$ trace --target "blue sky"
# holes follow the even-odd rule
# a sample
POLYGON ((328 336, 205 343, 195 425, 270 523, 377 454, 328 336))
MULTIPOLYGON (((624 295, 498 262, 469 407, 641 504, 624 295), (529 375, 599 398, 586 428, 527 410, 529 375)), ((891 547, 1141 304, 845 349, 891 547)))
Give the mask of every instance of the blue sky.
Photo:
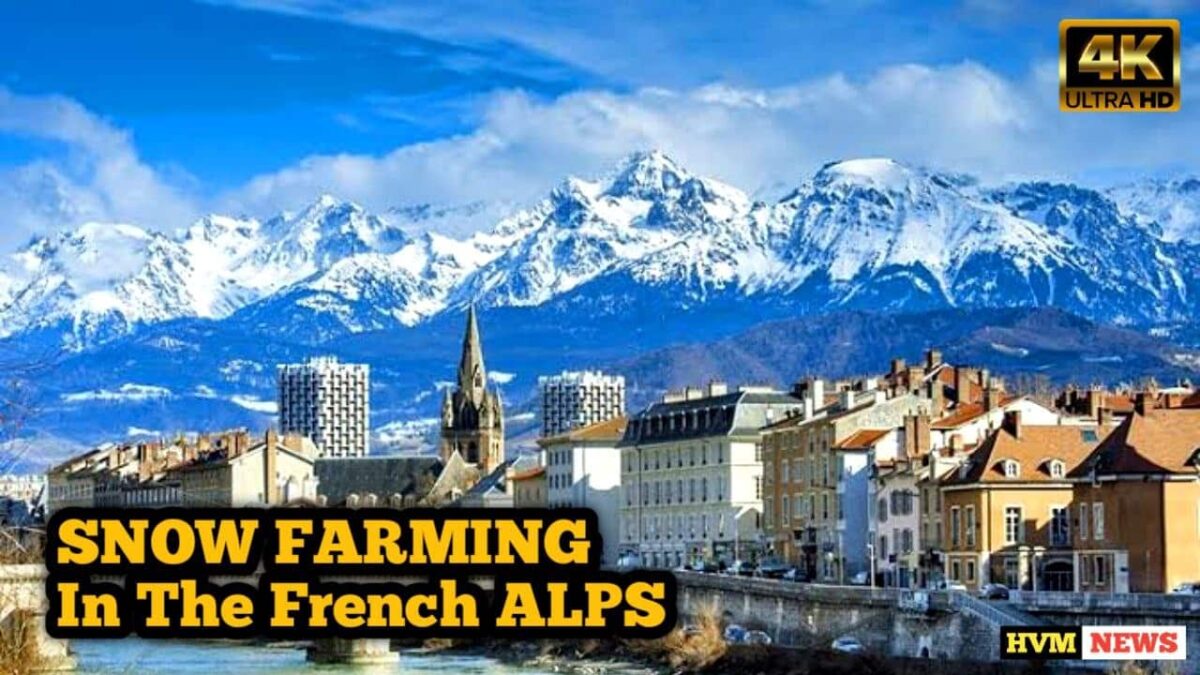
POLYGON ((0 50, 0 214, 22 235, 93 219, 129 220, 157 228, 178 227, 204 211, 225 210, 264 215, 277 208, 295 208, 324 190, 378 208, 421 201, 529 200, 567 173, 594 174, 634 148, 661 147, 693 168, 752 190, 792 185, 823 162, 847 156, 886 155, 999 179, 1031 175, 1102 181, 1198 168, 1193 139, 1200 125, 1188 102, 1189 60, 1185 59, 1184 112, 1169 116, 1070 116, 1057 112, 1054 73, 1058 20, 1067 16, 1168 16, 1182 19, 1186 49, 1197 2, 1158 0, 1110 2, 815 0, 808 2, 503 2, 476 1, 392 3, 367 0, 264 0, 79 3, 52 1, 7 4, 0 50))

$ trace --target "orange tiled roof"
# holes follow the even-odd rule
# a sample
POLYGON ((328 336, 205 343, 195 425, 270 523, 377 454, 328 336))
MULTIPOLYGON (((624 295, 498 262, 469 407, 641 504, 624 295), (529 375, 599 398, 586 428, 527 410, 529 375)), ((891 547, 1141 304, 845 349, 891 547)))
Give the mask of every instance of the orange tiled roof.
POLYGON ((1062 482, 1062 478, 1051 478, 1049 463, 1055 459, 1064 463, 1064 476, 1079 466, 1098 445, 1100 436, 1096 427, 1070 426, 1042 426, 1026 425, 1021 428, 1019 439, 1006 429, 1000 429, 991 433, 969 457, 965 474, 955 470, 944 479, 944 485, 958 485, 980 483, 1040 482, 1062 482), (1019 467, 1016 477, 1005 477, 1004 460, 1014 460, 1019 467))
POLYGON ((541 476, 545 473, 545 466, 539 466, 528 470, 514 474, 510 480, 517 481, 531 479, 541 476))
POLYGON ((545 446, 558 443, 580 441, 608 441, 617 442, 623 438, 628 420, 624 415, 612 418, 575 429, 559 435, 538 440, 539 445, 545 446))
POLYGON ((835 448, 852 449, 861 449, 871 447, 893 429, 862 429, 852 434, 834 445, 835 448))
MULTIPOLYGON (((955 406, 948 416, 935 421, 930 425, 934 429, 954 429, 973 421, 987 412, 983 405, 979 403, 968 403, 955 406)), ((1019 396, 1005 396, 999 402, 997 407, 1005 407, 1022 397, 1019 396)))
POLYGON ((1183 408, 1179 409, 1154 409, 1147 415, 1132 414, 1113 430, 1073 474, 1079 477, 1090 475, 1093 464, 1098 475, 1143 474, 1195 474, 1194 459, 1200 451, 1200 409, 1183 408))

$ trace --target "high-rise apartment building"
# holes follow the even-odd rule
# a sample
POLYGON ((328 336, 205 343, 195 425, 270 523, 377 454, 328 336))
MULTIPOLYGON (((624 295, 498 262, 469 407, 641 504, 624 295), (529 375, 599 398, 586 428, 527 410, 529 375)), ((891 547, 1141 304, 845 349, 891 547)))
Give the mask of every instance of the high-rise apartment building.
POLYGON ((608 375, 598 371, 565 371, 557 375, 538 377, 542 420, 542 437, 553 437, 573 430, 625 415, 625 377, 608 375))
POLYGON ((319 449, 321 457, 359 457, 367 455, 369 447, 369 367, 365 364, 343 364, 333 357, 320 357, 301 364, 287 364, 278 366, 278 403, 281 433, 299 433, 310 438, 319 449))

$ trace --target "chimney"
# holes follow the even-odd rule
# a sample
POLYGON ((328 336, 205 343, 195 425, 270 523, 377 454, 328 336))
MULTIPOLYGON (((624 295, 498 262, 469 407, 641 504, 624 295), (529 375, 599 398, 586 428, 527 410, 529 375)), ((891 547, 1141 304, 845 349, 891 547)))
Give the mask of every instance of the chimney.
POLYGON ((912 415, 905 415, 903 419, 903 456, 913 458, 917 456, 917 445, 916 416, 912 415))
POLYGON ((1151 399, 1151 395, 1143 391, 1144 392, 1139 392, 1135 395, 1134 406, 1135 413, 1142 416, 1148 416, 1154 404, 1151 399))
POLYGON ((956 392, 956 401, 961 404, 974 402, 971 395, 972 385, 972 380, 978 377, 974 369, 964 366, 959 366, 955 368, 955 381, 954 385, 956 392))
POLYGON ((940 349, 932 348, 926 352, 926 370, 931 370, 942 364, 942 353, 940 349))
POLYGON ((1099 419, 1100 411, 1104 404, 1104 393, 1102 389, 1093 386, 1087 393, 1086 402, 1087 400, 1087 416, 1094 419, 1099 419))
POLYGON ((684 394, 685 400, 689 400, 688 401, 700 399, 702 396, 701 388, 688 386, 684 390, 684 394))
POLYGON ((928 392, 928 396, 932 403, 932 414, 937 417, 941 417, 945 410, 946 404, 944 390, 944 386, 940 380, 936 378, 929 383, 928 392))
POLYGON ((855 399, 855 394, 853 390, 848 389, 841 392, 841 408, 844 410, 848 410, 854 407, 855 399))
POLYGON ((1021 413, 1018 409, 1005 412, 1003 420, 1003 429, 1016 438, 1020 439, 1022 436, 1022 430, 1021 413))
POLYGON ((983 390, 983 406, 986 411, 994 409, 999 402, 999 392, 989 386, 983 390))
POLYGON ((814 405, 814 409, 819 409, 825 407, 825 381, 821 378, 814 378, 811 382, 811 396, 814 405))
POLYGON ((814 405, 812 397, 806 397, 803 401, 804 408, 803 413, 803 420, 811 419, 814 415, 814 405))
POLYGON ((909 366, 907 370, 907 387, 909 393, 916 393, 920 391, 921 382, 924 376, 924 370, 919 366, 909 366))
POLYGON ((1180 408, 1185 398, 1184 394, 1176 392, 1163 394, 1163 407, 1169 409, 1180 408))
POLYGON ((891 375, 898 376, 906 370, 906 360, 899 358, 893 358, 891 361, 891 375))
POLYGON ((922 413, 918 413, 914 418, 915 446, 915 457, 922 457, 928 454, 930 450, 932 441, 931 422, 929 415, 922 413))
POLYGON ((724 381, 714 380, 710 380, 708 384, 708 396, 711 397, 721 396, 728 393, 728 386, 724 381))
POLYGON ((278 435, 273 427, 269 427, 266 433, 263 459, 264 499, 268 505, 275 505, 278 500, 276 477, 276 465, 277 461, 276 452, 278 440, 278 435))
POLYGON ((989 370, 985 368, 979 370, 977 376, 978 380, 978 384, 983 391, 989 388, 991 379, 989 370))

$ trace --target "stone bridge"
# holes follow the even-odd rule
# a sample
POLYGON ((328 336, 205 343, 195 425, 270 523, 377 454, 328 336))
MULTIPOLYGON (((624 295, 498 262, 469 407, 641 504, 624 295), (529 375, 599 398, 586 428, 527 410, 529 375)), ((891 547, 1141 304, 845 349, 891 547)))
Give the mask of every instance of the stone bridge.
POLYGON ((46 570, 41 564, 23 564, 19 565, 0 565, 0 632, 9 635, 17 631, 25 631, 41 658, 40 667, 45 670, 69 670, 75 668, 75 660, 66 642, 51 638, 45 632, 45 614, 46 610, 45 585, 46 570))
POLYGON ((1000 658, 999 625, 1036 625, 1038 619, 1016 610, 1008 611, 958 593, 936 592, 910 592, 894 589, 790 583, 785 581, 684 572, 677 572, 681 621, 692 621, 706 613, 714 612, 726 622, 766 631, 778 645, 801 647, 828 647, 836 637, 851 635, 872 651, 895 656, 962 659, 988 661, 1000 658))

